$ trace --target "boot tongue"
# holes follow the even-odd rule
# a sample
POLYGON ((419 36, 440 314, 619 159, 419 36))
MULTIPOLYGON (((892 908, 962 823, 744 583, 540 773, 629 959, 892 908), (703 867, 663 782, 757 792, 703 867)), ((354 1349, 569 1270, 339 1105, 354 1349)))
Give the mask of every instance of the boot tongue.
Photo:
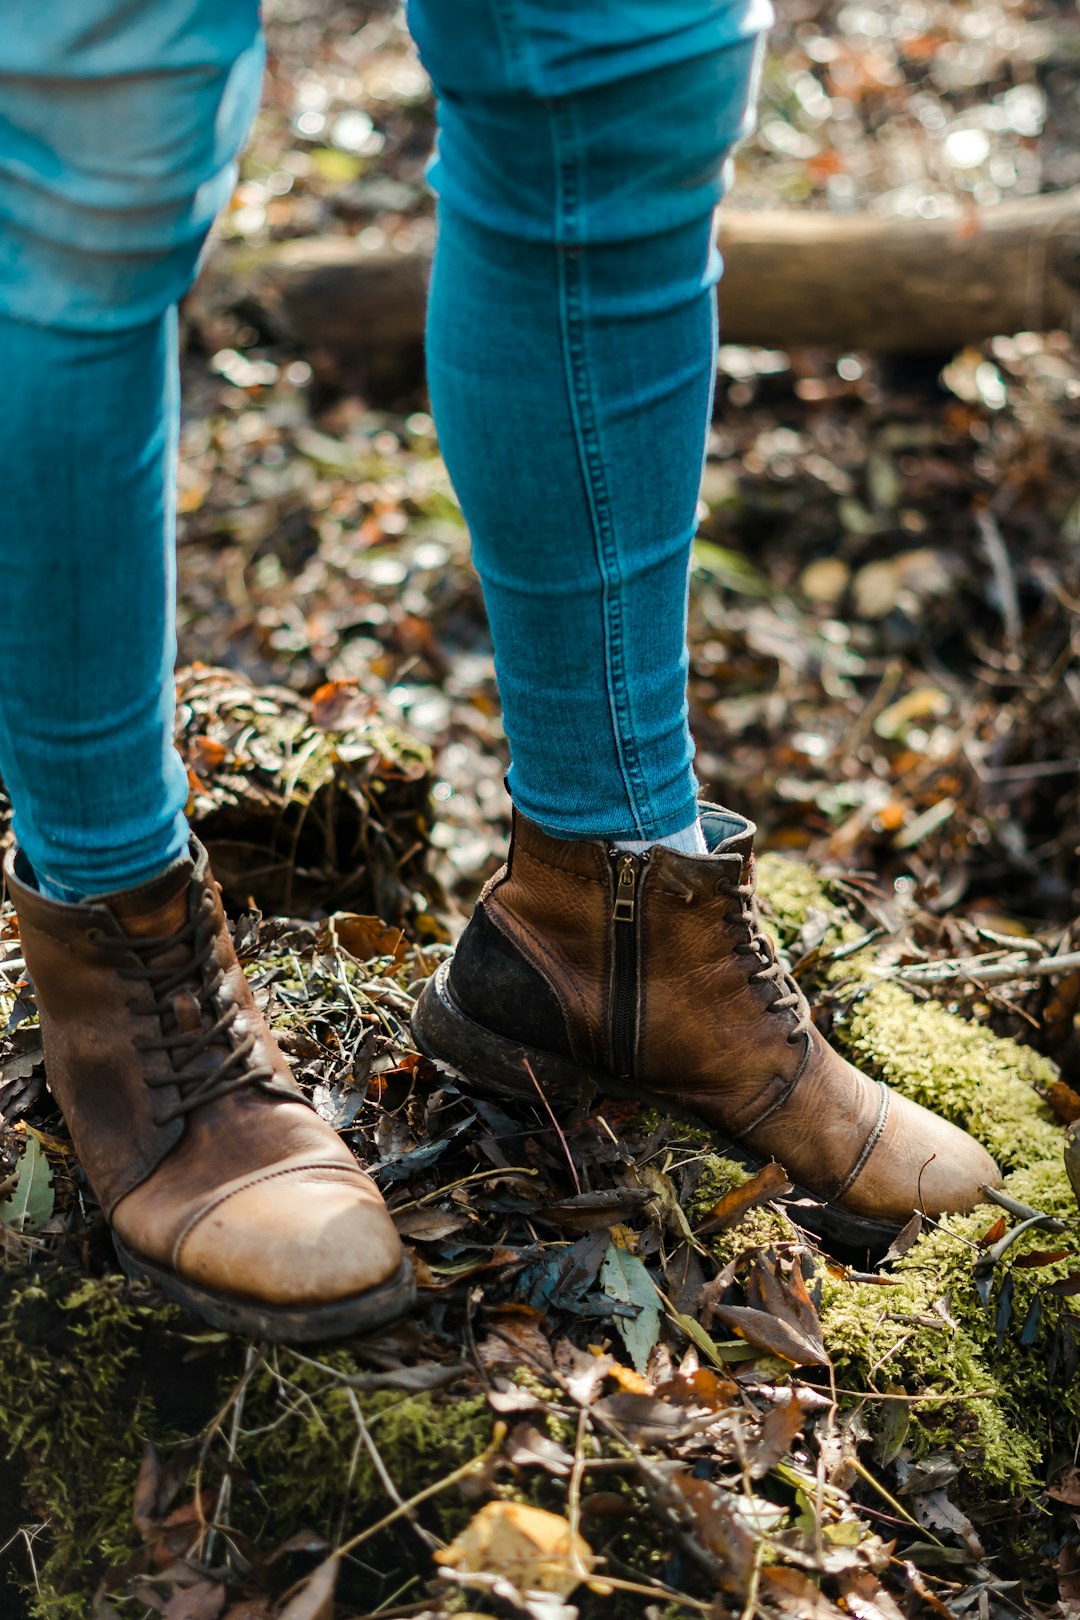
MULTIPOLYGON (((189 920, 190 900, 195 863, 190 855, 185 855, 171 865, 160 877, 137 889, 112 896, 107 902, 118 924, 130 938, 169 938, 180 931, 189 920)), ((178 1031, 197 1035, 204 1026, 205 1015, 199 999, 197 984, 193 981, 190 986, 181 985, 169 993, 171 1015, 165 1014, 163 1026, 168 1034, 173 1024, 178 1031)), ((156 968, 180 968, 192 957, 191 943, 166 943, 152 953, 149 959, 156 968)), ((192 1079, 219 1066, 230 1050, 227 1044, 215 1045, 202 1052, 186 1077, 192 1079)))

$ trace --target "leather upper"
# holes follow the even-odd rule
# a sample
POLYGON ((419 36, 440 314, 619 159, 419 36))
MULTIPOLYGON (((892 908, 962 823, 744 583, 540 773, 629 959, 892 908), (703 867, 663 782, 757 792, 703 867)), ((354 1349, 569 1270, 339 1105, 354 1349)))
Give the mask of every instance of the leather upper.
POLYGON ((267 1027, 239 963, 204 849, 193 838, 190 854, 143 888, 71 905, 48 899, 27 881, 15 851, 7 856, 6 875, 18 913, 23 951, 40 1011, 48 1082, 65 1116, 77 1153, 106 1216, 128 1250, 212 1290, 277 1305, 326 1303, 377 1286, 399 1271, 401 1244, 377 1189, 333 1129, 308 1106, 267 1027))
MULTIPOLYGON (((968 1134, 866 1076, 834 1051, 814 1026, 802 991, 781 966, 761 926, 754 897, 753 824, 727 810, 704 806, 702 819, 713 846, 709 855, 687 855, 656 844, 641 863, 637 888, 630 1042, 635 1055, 633 1079, 652 1095, 666 1096, 761 1154, 778 1158, 793 1179, 820 1196, 878 1220, 903 1223, 917 1207, 932 1215, 978 1203, 982 1184, 1001 1184, 995 1162, 968 1134)), ((508 864, 490 882, 479 903, 487 918, 553 992, 563 1013, 558 1042, 585 1068, 613 1073, 617 1067, 613 1041, 616 952, 612 855, 602 841, 558 841, 518 814, 508 864)), ((451 969, 455 996, 476 1000, 479 988, 451 969)), ((501 1033, 513 1034, 513 1009, 502 1012, 501 1033)))

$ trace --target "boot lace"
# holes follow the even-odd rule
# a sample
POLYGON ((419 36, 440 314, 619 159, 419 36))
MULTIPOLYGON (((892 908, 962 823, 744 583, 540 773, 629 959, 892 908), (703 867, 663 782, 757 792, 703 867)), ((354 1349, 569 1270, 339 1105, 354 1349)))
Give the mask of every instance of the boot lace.
POLYGON ((163 1076, 145 1076, 149 1088, 178 1087, 180 1097, 172 1107, 155 1115, 155 1123, 163 1126, 201 1106, 247 1086, 276 1080, 270 1065, 249 1062, 257 1039, 254 1030, 237 1037, 233 1027, 241 1009, 234 1003, 222 1009, 217 999, 226 973, 221 963, 210 967, 216 936, 215 904, 210 890, 204 890, 194 913, 179 930, 165 936, 133 936, 91 931, 92 941, 135 960, 116 963, 118 976, 147 986, 147 999, 130 999, 127 1004, 132 1014, 156 1018, 160 1024, 176 1012, 169 998, 173 992, 184 987, 195 995, 202 1016, 199 1030, 162 1030, 159 1034, 134 1037, 133 1045, 141 1052, 162 1051, 169 1055, 171 1072, 163 1076), (209 1070, 188 1068, 202 1054, 215 1047, 227 1049, 221 1062, 209 1070), (155 963, 154 956, 188 945, 191 953, 182 962, 155 963))
POLYGON ((793 1011, 797 1014, 795 1024, 786 1037, 792 1045, 809 1034, 809 1011, 807 1003, 791 974, 776 956, 770 938, 762 932, 755 902, 755 884, 744 868, 744 878, 737 883, 721 879, 715 883, 715 893, 736 901, 740 910, 730 919, 745 931, 745 938, 736 941, 732 948, 735 954, 754 958, 760 965, 748 975, 747 983, 773 983, 781 993, 769 1003, 765 1010, 770 1013, 793 1011))

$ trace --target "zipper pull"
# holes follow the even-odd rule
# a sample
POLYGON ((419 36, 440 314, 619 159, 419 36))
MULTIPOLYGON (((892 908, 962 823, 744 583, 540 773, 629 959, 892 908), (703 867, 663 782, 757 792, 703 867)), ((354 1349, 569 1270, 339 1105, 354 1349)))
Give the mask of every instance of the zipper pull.
POLYGON ((625 853, 619 861, 617 884, 613 912, 613 920, 617 923, 633 923, 635 919, 638 875, 638 864, 634 856, 625 853))

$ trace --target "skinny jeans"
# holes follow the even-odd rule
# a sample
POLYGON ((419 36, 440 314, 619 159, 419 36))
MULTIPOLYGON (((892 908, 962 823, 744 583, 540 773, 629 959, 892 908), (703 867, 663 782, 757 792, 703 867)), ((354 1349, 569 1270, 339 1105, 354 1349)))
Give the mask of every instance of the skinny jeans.
MULTIPOLYGON (((697 809, 686 707, 686 600, 690 552, 714 374, 716 257, 712 222, 733 147, 749 126, 767 0, 411 0, 408 19, 438 96, 439 137, 430 173, 438 198, 438 236, 428 318, 428 378, 442 452, 467 520, 491 626, 517 805, 557 837, 655 838, 687 826, 697 809)), ((172 745, 174 630, 174 478, 178 409, 175 305, 191 283, 210 223, 231 192, 237 160, 259 100, 263 54, 254 0, 59 0, 44 13, 28 0, 7 0, 0 20, 0 461, 0 772, 14 803, 16 834, 44 888, 65 899, 122 889, 156 876, 185 846, 186 775, 172 745)))

